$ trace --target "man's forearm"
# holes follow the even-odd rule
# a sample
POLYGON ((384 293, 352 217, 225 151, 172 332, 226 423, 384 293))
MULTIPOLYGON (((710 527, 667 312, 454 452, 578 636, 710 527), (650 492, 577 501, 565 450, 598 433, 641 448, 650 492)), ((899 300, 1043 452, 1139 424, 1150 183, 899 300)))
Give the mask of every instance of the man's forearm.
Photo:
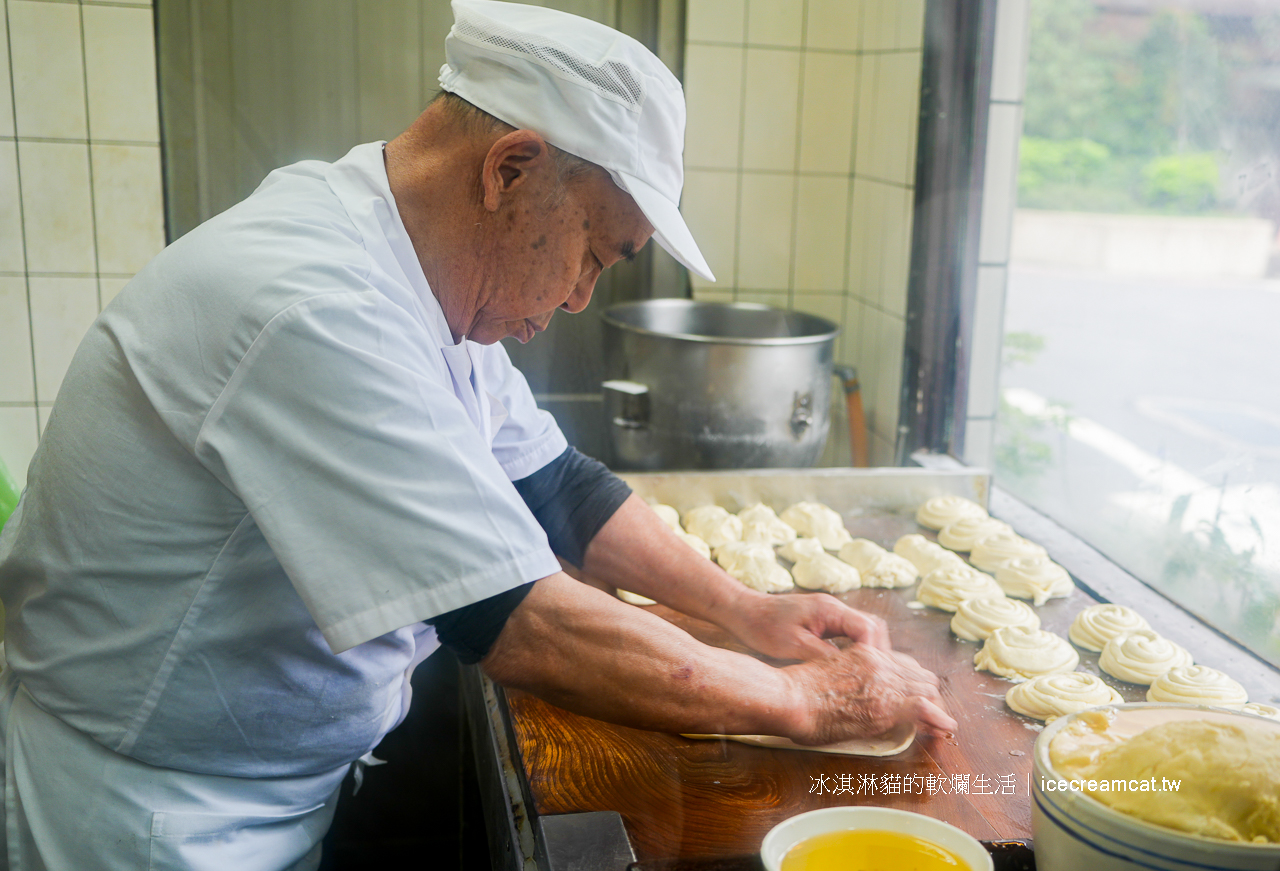
POLYGON ((502 685, 523 689, 567 709, 593 717, 640 728, 663 731, 804 735, 812 731, 808 707, 788 673, 743 655, 704 645, 667 621, 624 604, 602 592, 559 574, 540 580, 508 620, 496 643, 480 664, 488 675, 502 685))

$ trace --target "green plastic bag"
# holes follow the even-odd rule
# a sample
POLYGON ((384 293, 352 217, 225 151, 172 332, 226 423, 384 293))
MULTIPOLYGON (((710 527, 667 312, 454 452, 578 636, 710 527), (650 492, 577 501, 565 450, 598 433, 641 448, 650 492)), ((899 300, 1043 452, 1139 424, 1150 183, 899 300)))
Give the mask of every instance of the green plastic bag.
POLYGON ((15 509, 19 500, 19 490, 15 480, 9 471, 2 458, 0 458, 0 527, 3 527, 15 509))

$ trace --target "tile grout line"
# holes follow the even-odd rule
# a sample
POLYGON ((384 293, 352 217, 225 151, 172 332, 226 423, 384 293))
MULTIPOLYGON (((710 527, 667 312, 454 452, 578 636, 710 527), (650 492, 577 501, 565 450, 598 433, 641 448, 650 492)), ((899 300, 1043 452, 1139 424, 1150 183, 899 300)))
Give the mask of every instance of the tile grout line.
POLYGON ((791 236, 789 252, 788 285, 786 291, 787 309, 793 309, 795 296, 798 240, 799 233, 798 220, 800 192, 799 177, 801 154, 801 144, 804 112, 805 76, 807 36, 807 21, 809 0, 804 0, 801 6, 801 25, 797 88, 797 111, 794 138, 794 150, 791 177, 792 185, 791 236))
POLYGON ((87 52, 84 22, 84 5, 82 1, 78 6, 83 81, 87 139, 85 149, 85 154, 88 165, 90 212, 94 266, 95 289, 98 313, 102 310, 102 297, 100 277, 101 268, 99 251, 95 184, 94 180, 93 139, 92 119, 89 103, 89 86, 87 64, 87 52))
MULTIPOLYGON (((27 230, 25 222, 25 204, 23 198, 21 163, 18 145, 15 140, 15 177, 24 272, 23 278, 27 309, 27 320, 31 366, 33 420, 38 444, 40 431, 38 412, 33 411, 39 400, 38 382, 36 376, 36 362, 33 309, 31 302, 30 269, 30 257, 27 241, 27 230)), ((9 1, 5 0, 4 7, 6 34, 6 46, 10 83, 10 98, 13 109, 15 137, 18 132, 16 89, 16 82, 13 70, 12 24, 9 18, 9 1)))
POLYGON ((743 7, 744 13, 742 36, 740 70, 741 75, 738 147, 736 164, 737 201, 735 210, 734 257, 733 283, 730 288, 734 302, 738 299, 738 291, 741 280, 741 242, 743 207, 744 167, 745 157, 745 121, 747 101, 747 79, 748 57, 746 42, 749 29, 750 3, 746 2, 743 7))

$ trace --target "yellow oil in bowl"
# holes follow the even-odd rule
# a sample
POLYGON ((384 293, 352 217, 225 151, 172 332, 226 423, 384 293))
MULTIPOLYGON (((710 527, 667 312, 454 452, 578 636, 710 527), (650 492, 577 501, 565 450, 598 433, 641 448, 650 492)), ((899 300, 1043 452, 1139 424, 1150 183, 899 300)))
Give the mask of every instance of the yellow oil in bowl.
POLYGON ((824 833, 802 841, 786 853, 781 864, 782 871, 971 871, 970 866, 950 851, 917 837, 896 832, 876 830, 846 830, 824 833))

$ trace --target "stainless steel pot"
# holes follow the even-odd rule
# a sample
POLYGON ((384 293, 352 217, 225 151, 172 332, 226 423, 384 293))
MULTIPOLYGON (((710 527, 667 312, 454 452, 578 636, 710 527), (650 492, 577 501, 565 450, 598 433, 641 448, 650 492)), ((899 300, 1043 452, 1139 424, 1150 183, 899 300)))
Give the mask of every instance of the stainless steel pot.
POLYGON ((834 323, 813 315, 752 304, 656 299, 613 306, 605 311, 605 418, 616 466, 625 470, 811 467, 821 455, 828 433, 834 340, 840 330, 834 323))

